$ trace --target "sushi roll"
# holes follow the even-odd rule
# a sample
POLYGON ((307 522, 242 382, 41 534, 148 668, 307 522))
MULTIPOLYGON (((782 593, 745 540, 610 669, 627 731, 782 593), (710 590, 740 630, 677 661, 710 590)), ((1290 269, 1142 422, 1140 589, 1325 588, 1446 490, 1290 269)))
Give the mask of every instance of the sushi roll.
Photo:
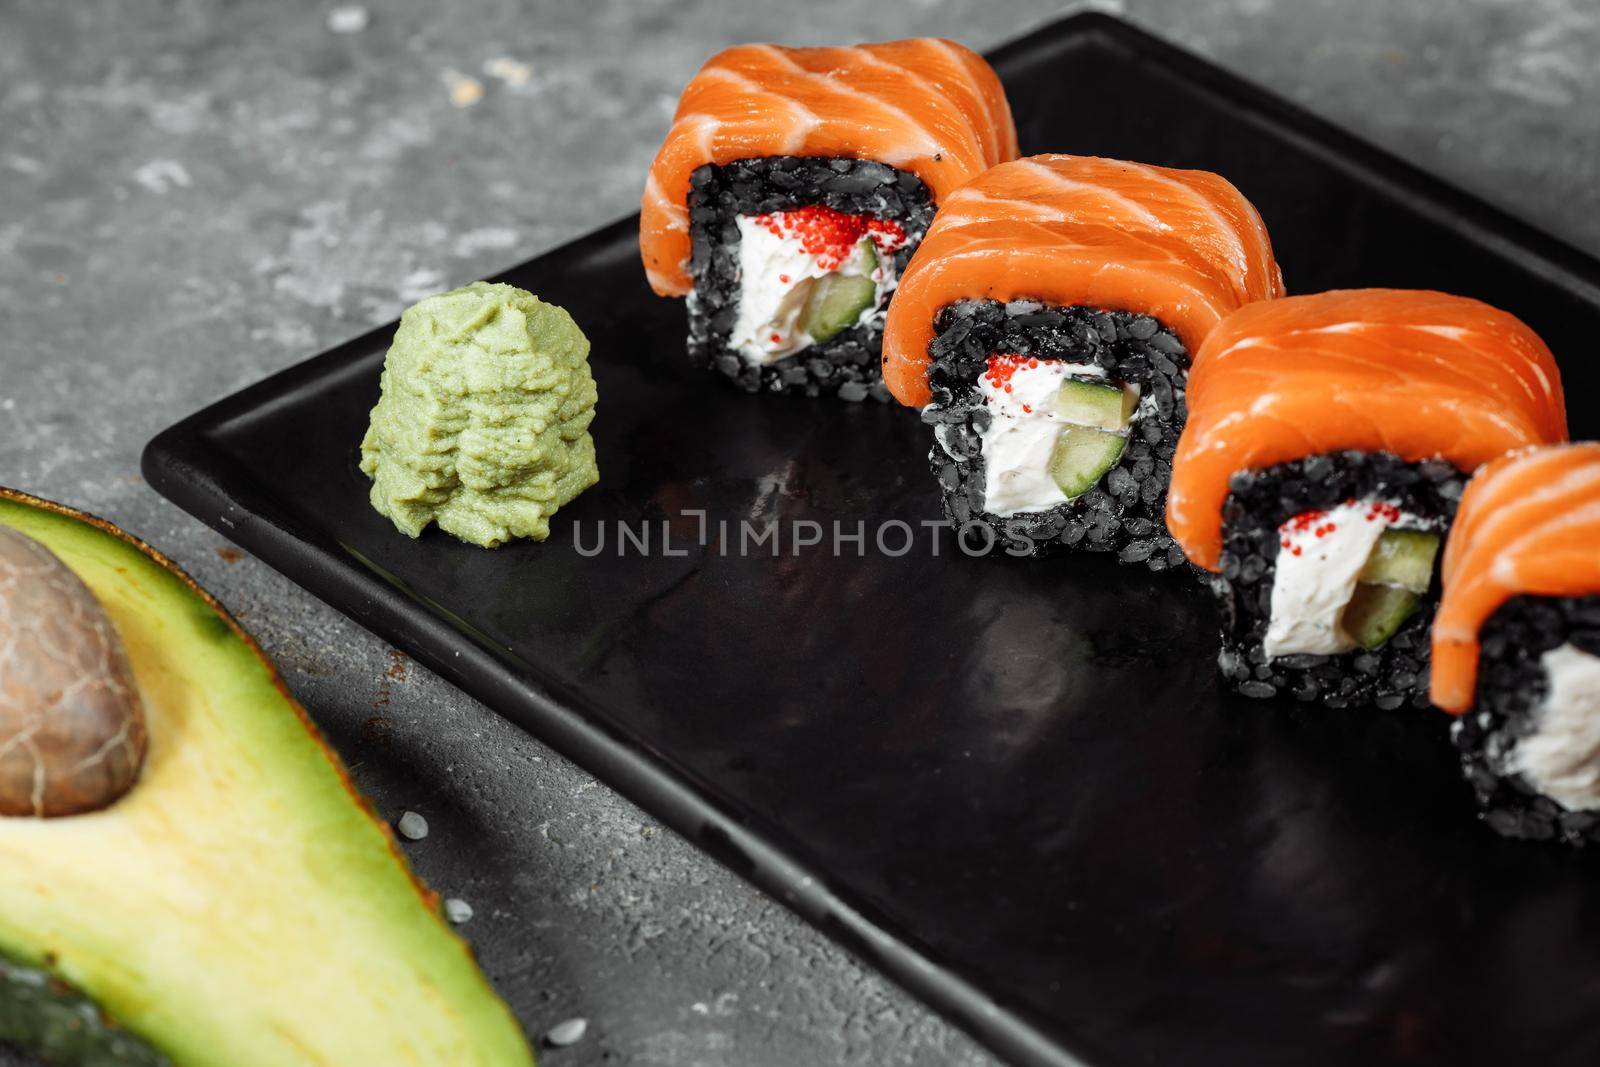
POLYGON ((1451 732, 1484 818, 1499 833, 1520 838, 1557 839, 1573 844, 1600 842, 1600 444, 1586 443, 1528 450, 1497 459, 1478 471, 1466 489, 1444 553, 1441 600, 1432 635, 1432 703, 1456 716, 1451 732))
POLYGON ((919 408, 934 437, 929 458, 946 516, 968 541, 979 540, 1017 556, 1059 549, 1114 553, 1123 561, 1161 570, 1183 562, 1164 525, 1163 508, 1174 450, 1186 416, 1185 389, 1191 354, 1220 319, 1242 304, 1282 295, 1282 282, 1262 220, 1237 189, 1217 175, 1090 157, 1046 154, 997 166, 947 198, 906 271, 889 314, 884 343, 884 376, 899 402, 919 408))
POLYGON ((1242 693, 1255 697, 1289 694, 1338 708, 1372 703, 1384 709, 1427 704, 1430 626, 1438 600, 1437 557, 1471 470, 1511 449, 1565 440, 1566 424, 1559 372, 1545 344, 1518 319, 1478 301, 1434 292, 1372 289, 1293 297, 1242 308, 1218 325, 1200 349, 1189 383, 1190 418, 1178 448, 1168 506, 1168 525, 1194 564, 1210 572, 1224 611, 1220 671, 1242 693))
POLYGON ((745 390, 837 395, 845 400, 888 399, 881 382, 880 359, 885 306, 942 198, 987 168, 1018 155, 1015 125, 999 80, 983 58, 954 42, 928 38, 847 47, 807 48, 749 45, 727 49, 710 59, 688 85, 646 182, 641 213, 641 252, 649 283, 658 295, 688 297, 688 346, 692 359, 727 376, 745 390))

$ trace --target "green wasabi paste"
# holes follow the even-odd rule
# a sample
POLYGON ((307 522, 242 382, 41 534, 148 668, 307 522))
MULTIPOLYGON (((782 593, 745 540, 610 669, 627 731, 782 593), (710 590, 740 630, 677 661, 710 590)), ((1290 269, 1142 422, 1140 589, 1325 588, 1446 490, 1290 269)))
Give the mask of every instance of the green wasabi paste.
POLYGON ((511 285, 480 282, 423 300, 404 312, 381 374, 381 395, 361 447, 361 468, 372 480, 370 503, 407 535, 416 538, 431 521, 459 539, 488 548, 517 537, 548 538, 550 515, 599 479, 594 443, 589 431, 598 394, 588 366, 589 343, 567 312, 511 285))

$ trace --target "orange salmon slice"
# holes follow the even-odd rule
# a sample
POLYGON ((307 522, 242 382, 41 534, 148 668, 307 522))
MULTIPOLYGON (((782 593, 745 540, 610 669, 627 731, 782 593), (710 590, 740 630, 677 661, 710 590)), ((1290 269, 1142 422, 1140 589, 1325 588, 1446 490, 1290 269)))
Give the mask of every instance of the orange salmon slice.
POLYGON ((1392 453, 1411 463, 1439 457, 1468 472, 1512 449, 1566 440, 1567 430, 1560 376, 1551 353, 1539 337, 1516 317, 1476 300, 1429 291, 1370 289, 1337 291, 1249 305, 1232 313, 1207 337, 1193 361, 1188 387, 1189 417, 1177 450, 1168 502, 1167 525, 1191 560, 1210 571, 1219 569, 1222 540, 1221 513, 1235 473, 1343 450, 1392 453))
POLYGON ((640 249, 650 285, 661 296, 684 296, 693 289, 688 267, 691 248, 687 202, 692 172, 704 164, 774 156, 841 157, 874 160, 913 173, 928 186, 936 202, 990 166, 1018 156, 1016 128, 998 76, 978 54, 943 38, 921 38, 848 47, 786 48, 773 45, 741 45, 714 55, 692 79, 680 99, 671 128, 649 172, 641 208, 640 249))
POLYGON ((941 201, 937 215, 899 283, 884 329, 884 380, 900 403, 921 407, 931 399, 926 378, 935 318, 944 307, 965 300, 1035 300, 1059 306, 1079 305, 1148 314, 1176 333, 1192 354, 1220 319, 1243 304, 1283 295, 1282 281, 1264 224, 1253 206, 1224 178, 1205 172, 1162 168, 1126 161, 1058 154, 1036 156, 996 166, 941 201))
POLYGON ((1468 485, 1447 543, 1442 568, 1443 592, 1432 635, 1431 699, 1435 705, 1453 713, 1466 712, 1475 702, 1481 628, 1492 613, 1513 596, 1576 597, 1600 593, 1600 444, 1584 443, 1529 449, 1501 457, 1484 466, 1468 485))

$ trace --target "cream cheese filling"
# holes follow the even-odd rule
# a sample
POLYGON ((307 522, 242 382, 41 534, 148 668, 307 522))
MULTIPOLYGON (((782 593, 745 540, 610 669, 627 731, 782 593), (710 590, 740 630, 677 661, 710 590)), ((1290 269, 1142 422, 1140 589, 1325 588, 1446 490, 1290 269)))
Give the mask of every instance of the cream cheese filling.
POLYGON ((825 266, 818 256, 808 252, 799 236, 778 234, 752 216, 741 215, 735 220, 740 233, 738 312, 728 344, 750 363, 769 364, 810 346, 816 340, 798 324, 813 282, 831 273, 872 278, 877 289, 875 302, 862 312, 857 323, 864 325, 884 317, 886 299, 897 283, 891 255, 879 254, 876 265, 869 267, 864 249, 859 243, 836 268, 825 266))
POLYGON ((1334 655, 1354 650, 1358 646, 1341 625, 1342 616, 1355 592, 1358 579, 1380 537, 1389 528, 1424 528, 1427 524, 1422 518, 1399 510, 1375 508, 1373 500, 1349 501, 1309 518, 1300 515, 1279 526, 1280 546, 1276 557, 1269 622, 1263 641, 1263 652, 1270 658, 1295 654, 1334 655))
POLYGON ((1510 755, 1508 766, 1544 795, 1571 811, 1600 809, 1600 658, 1566 643, 1544 653, 1540 660, 1548 680, 1548 691, 1535 710, 1535 732, 1518 740, 1510 755))
MULTIPOLYGON (((1056 411, 1061 382, 1069 380, 1107 381, 1107 371, 1096 364, 1041 360, 1017 366, 1004 384, 997 384, 980 375, 978 388, 992 419, 980 435, 985 471, 984 511, 1001 516, 1042 512, 1071 500, 1061 489, 1049 470, 1052 452, 1063 427, 1070 424, 1056 411)), ((1133 415, 1134 422, 1149 410, 1143 401, 1133 415)))

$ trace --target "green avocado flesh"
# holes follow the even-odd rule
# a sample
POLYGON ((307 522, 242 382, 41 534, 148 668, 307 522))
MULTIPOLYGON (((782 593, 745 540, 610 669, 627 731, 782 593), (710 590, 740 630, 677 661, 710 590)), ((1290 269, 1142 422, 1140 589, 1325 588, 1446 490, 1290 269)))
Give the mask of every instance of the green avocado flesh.
POLYGON ((126 794, 102 811, 54 818, 0 817, 0 1002, 0 1040, 25 1045, 56 1062, 83 1067, 304 1067, 311 1065, 445 1065, 525 1067, 534 1061, 522 1030, 438 912, 436 898, 414 881, 390 834, 355 793, 344 771, 253 643, 176 570, 124 536, 38 501, 0 490, 0 519, 54 552, 96 594, 123 640, 144 705, 150 742, 142 776, 126 794))
POLYGON ((1068 378, 1062 382, 1057 395, 1056 414, 1063 420, 1080 425, 1107 430, 1122 430, 1128 425, 1137 405, 1137 397, 1133 390, 1114 384, 1068 378))
POLYGON ((550 516, 599 479, 594 443, 589 432, 598 394, 588 366, 589 342, 567 312, 511 285, 480 282, 423 300, 403 313, 380 378, 381 395, 361 445, 361 468, 372 480, 370 503, 403 533, 416 538, 430 522, 468 543, 492 548, 513 538, 547 539, 550 516))
POLYGON ((848 275, 832 273, 815 280, 797 323, 798 328, 811 336, 814 342, 822 342, 830 339, 857 322, 862 313, 874 305, 877 297, 876 283, 870 276, 879 264, 873 241, 869 237, 861 241, 863 273, 848 275))
POLYGON ((1437 533, 1414 530, 1390 529, 1381 535, 1358 578, 1359 582, 1396 586, 1420 595, 1426 593, 1431 583, 1434 561, 1440 546, 1441 537, 1437 533))
POLYGON ((1341 627, 1358 646, 1369 652, 1382 647, 1417 609, 1419 597, 1416 592, 1394 585, 1359 583, 1341 618, 1341 627))
POLYGON ((1069 498, 1074 498, 1088 491, 1119 459, 1126 445, 1126 437, 1090 427, 1069 425, 1065 427, 1055 441, 1049 461, 1049 472, 1061 491, 1069 498))

